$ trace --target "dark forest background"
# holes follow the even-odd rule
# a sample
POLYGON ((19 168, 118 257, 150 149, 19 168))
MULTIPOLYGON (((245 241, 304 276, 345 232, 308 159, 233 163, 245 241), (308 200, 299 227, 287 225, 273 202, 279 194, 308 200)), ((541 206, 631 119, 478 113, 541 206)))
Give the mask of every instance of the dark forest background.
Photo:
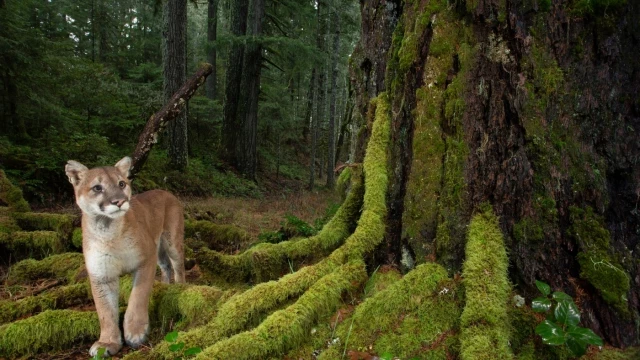
POLYGON ((146 121, 202 62, 214 63, 214 72, 189 103, 184 117, 172 122, 136 183, 138 190, 161 187, 186 195, 203 196, 213 194, 260 196, 266 186, 279 188, 326 185, 332 186, 334 161, 347 161, 345 149, 351 138, 349 91, 347 71, 348 59, 359 36, 360 14, 357 1, 332 1, 322 2, 293 0, 258 2, 223 0, 197 1, 107 0, 26 0, 2 2, 0 34, 0 165, 12 181, 22 187, 26 197, 31 203, 47 205, 62 199, 71 200, 71 191, 61 170, 68 159, 75 159, 91 166, 111 164, 131 152, 146 121))

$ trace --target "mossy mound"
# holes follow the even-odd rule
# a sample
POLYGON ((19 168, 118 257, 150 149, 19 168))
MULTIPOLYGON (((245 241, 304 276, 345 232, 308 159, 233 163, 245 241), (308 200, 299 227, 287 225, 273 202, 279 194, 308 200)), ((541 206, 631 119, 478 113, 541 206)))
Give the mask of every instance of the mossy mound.
POLYGON ((69 310, 48 310, 37 315, 5 325, 0 326, 0 356, 14 357, 40 353, 47 351, 64 349, 72 344, 82 341, 97 339, 100 332, 98 317, 96 311, 85 312, 69 310))
POLYGON ((62 279, 68 284, 72 284, 76 282, 80 274, 84 269, 84 259, 82 253, 64 253, 47 257, 41 260, 28 259, 18 262, 11 267, 6 280, 6 284, 29 284, 39 279, 47 278, 62 279))
POLYGON ((23 196, 22 190, 18 187, 13 185, 6 176, 3 170, 0 170, 0 201, 1 201, 7 204, 11 212, 27 212, 31 210, 29 205, 26 201, 23 196))
POLYGON ((466 259, 463 266, 463 275, 466 294, 466 303, 460 319, 461 323, 461 356, 462 360, 491 359, 512 359, 513 355, 508 343, 510 335, 509 319, 507 313, 507 304, 510 291, 510 286, 507 275, 508 259, 504 245, 503 237, 498 223, 498 219, 490 209, 474 216, 469 227, 469 231, 466 249, 466 259))

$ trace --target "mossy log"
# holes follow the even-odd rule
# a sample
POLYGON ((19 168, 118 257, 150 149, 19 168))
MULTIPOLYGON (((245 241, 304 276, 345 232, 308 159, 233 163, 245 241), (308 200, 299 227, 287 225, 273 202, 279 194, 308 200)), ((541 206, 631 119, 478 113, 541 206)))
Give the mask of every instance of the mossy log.
POLYGON ((27 212, 31 210, 29 205, 26 201, 23 196, 22 190, 18 187, 13 185, 6 176, 3 170, 0 170, 0 201, 1 201, 7 204, 11 212, 27 212))
POLYGON ((510 292, 510 286, 507 275, 508 259, 497 217, 489 209, 482 213, 475 215, 471 221, 465 253, 466 257, 463 267, 463 273, 466 296, 466 302, 461 317, 461 356, 462 360, 503 359, 512 359, 513 355, 509 344, 510 334, 509 320, 507 314, 507 304, 510 292))
POLYGON ((317 235, 307 238, 290 240, 275 244, 265 243, 259 244, 238 255, 227 255, 219 252, 203 249, 196 253, 196 258, 201 268, 230 281, 245 281, 249 280, 258 283, 279 278, 284 273, 290 271, 290 267, 298 267, 303 264, 327 255, 341 245, 344 240, 349 234, 353 223, 359 214, 362 205, 363 187, 360 180, 354 180, 352 191, 334 216, 317 235))

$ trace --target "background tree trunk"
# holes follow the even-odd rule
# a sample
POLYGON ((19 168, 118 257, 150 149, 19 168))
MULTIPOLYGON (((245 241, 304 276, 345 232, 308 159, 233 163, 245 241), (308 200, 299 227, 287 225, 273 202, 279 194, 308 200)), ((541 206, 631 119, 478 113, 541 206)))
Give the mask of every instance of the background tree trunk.
POLYGON ((208 61, 213 67, 212 74, 207 78, 206 87, 206 96, 211 100, 215 100, 217 92, 217 77, 216 64, 217 58, 215 42, 217 38, 217 20, 218 0, 208 0, 207 27, 207 57, 208 61))
POLYGON ((337 115, 336 106, 338 89, 337 88, 338 66, 338 58, 340 42, 340 21, 338 13, 334 11, 333 18, 333 47, 331 56, 332 60, 331 73, 330 100, 329 114, 328 137, 327 170, 327 187, 333 189, 335 185, 335 175, 334 171, 335 165, 336 143, 336 129, 337 115))
POLYGON ((252 0, 249 24, 247 28, 247 35, 252 37, 247 42, 245 50, 238 114, 242 124, 241 133, 238 139, 236 151, 236 156, 238 168, 243 175, 251 180, 255 180, 257 165, 257 135, 258 113, 258 105, 260 89, 260 76, 262 65, 262 47, 260 40, 264 18, 264 9, 265 5, 264 0, 252 0))
MULTIPOLYGON (((312 127, 312 137, 310 167, 309 190, 312 190, 315 184, 315 173, 316 157, 319 139, 320 123, 324 115, 325 98, 324 85, 325 73, 324 58, 315 70, 317 75, 316 90, 315 92, 316 96, 315 102, 316 109, 312 127)), ((326 29, 326 25, 321 13, 324 9, 324 5, 322 1, 318 1, 316 15, 317 13, 317 36, 316 43, 318 51, 324 52, 324 38, 326 29)))
MULTIPOLYGON (((224 115, 222 130, 223 158, 228 162, 233 165, 237 164, 237 158, 236 151, 238 144, 238 140, 244 128, 242 121, 243 119, 238 117, 238 103, 240 98, 243 66, 244 60, 244 45, 235 39, 230 49, 227 64, 224 107, 223 111, 224 115)), ((249 0, 232 0, 230 3, 230 30, 232 35, 238 37, 246 35, 247 20, 249 0)))
MULTIPOLYGON (((168 101, 186 80, 186 46, 187 0, 169 0, 164 4, 163 13, 165 28, 163 39, 164 89, 165 101, 168 101)), ((188 163, 187 113, 186 108, 175 120, 169 123, 168 131, 169 139, 169 147, 168 152, 170 160, 170 166, 175 169, 182 170, 186 168, 188 163)))

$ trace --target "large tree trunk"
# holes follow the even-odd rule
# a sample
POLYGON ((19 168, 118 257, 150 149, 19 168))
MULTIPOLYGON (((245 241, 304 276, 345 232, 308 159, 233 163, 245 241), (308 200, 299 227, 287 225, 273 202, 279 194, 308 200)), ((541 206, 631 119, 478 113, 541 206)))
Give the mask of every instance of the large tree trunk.
POLYGON ((546 7, 539 2, 504 1, 459 2, 449 8, 432 1, 403 7, 403 2, 379 0, 362 4, 363 34, 352 59, 356 108, 364 119, 369 101, 385 88, 390 96, 392 120, 391 178, 387 198, 388 214, 385 241, 378 254, 378 261, 397 263, 402 259, 436 260, 455 273, 462 268, 467 231, 471 215, 490 204, 498 216, 510 259, 510 278, 518 292, 529 300, 536 295, 534 279, 542 280, 578 299, 583 314, 582 325, 592 328, 610 344, 618 346, 638 345, 638 309, 640 305, 639 219, 636 214, 640 174, 633 159, 640 156, 638 111, 635 99, 640 88, 640 77, 634 57, 640 50, 637 39, 640 28, 640 4, 631 1, 606 8, 579 8, 575 1, 557 1, 546 7), (392 41, 391 30, 397 29, 392 41))
POLYGON ((337 95, 338 60, 340 39, 340 16, 335 12, 333 16, 334 30, 332 56, 330 96, 328 135, 327 171, 327 187, 333 189, 335 185, 335 174, 334 170, 335 166, 336 140, 336 131, 337 113, 336 109, 337 95))
POLYGON ((207 56, 208 62, 213 66, 212 73, 207 79, 206 86, 206 97, 212 100, 215 100, 217 92, 217 83, 216 60, 217 55, 216 51, 216 47, 214 44, 217 38, 217 20, 218 0, 208 0, 207 32, 207 56))
POLYGON ((246 177, 255 181, 257 166, 257 138, 258 106, 260 87, 260 78, 262 63, 262 46, 259 38, 262 33, 265 5, 264 0, 252 0, 249 24, 247 28, 247 34, 253 38, 248 41, 245 49, 240 96, 240 101, 238 109, 238 116, 241 120, 241 133, 238 138, 236 152, 237 166, 239 171, 246 177))
MULTIPOLYGON (((222 148, 223 158, 229 163, 234 165, 237 164, 236 151, 238 140, 242 133, 243 129, 242 119, 238 117, 238 103, 240 98, 244 53, 244 46, 236 39, 230 48, 227 64, 224 107, 223 112, 224 116, 222 130, 222 148)), ((238 37, 246 35, 248 8, 249 4, 249 0, 232 0, 230 6, 230 30, 232 35, 238 37)))
MULTIPOLYGON (((168 101, 186 80, 186 44, 187 4, 187 0, 169 0, 164 5, 163 12, 165 28, 163 39, 164 87, 164 93, 165 101, 168 101)), ((175 169, 182 170, 186 168, 188 163, 187 112, 185 110, 177 116, 176 120, 171 122, 168 129, 169 137, 169 152, 170 166, 175 169)))

